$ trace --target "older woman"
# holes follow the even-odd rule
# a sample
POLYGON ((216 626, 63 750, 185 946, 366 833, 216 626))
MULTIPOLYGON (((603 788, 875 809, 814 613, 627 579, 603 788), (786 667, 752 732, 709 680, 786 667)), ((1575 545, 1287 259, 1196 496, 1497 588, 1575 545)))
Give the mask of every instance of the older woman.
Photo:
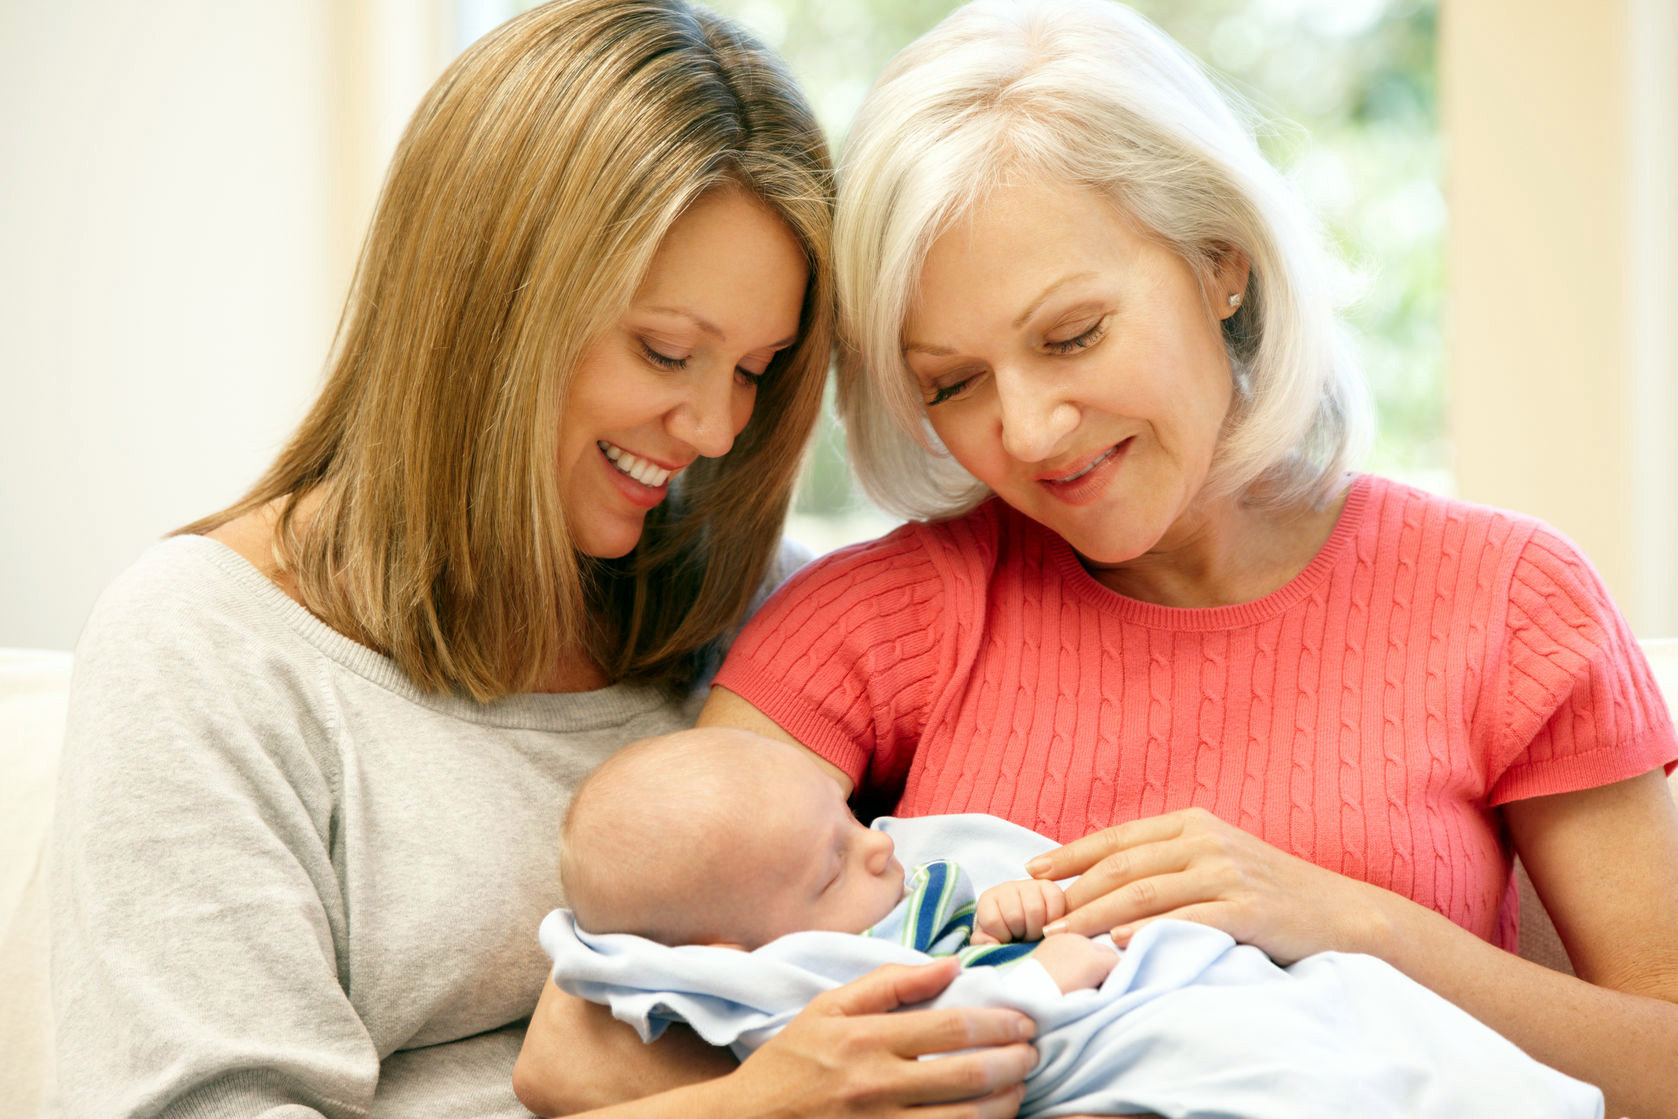
POLYGON ((1134 12, 1101 0, 981 1, 956 13, 897 57, 876 84, 846 142, 836 234, 842 329, 841 400, 857 471, 882 504, 924 521, 806 568, 755 618, 731 652, 703 718, 747 726, 809 747, 859 801, 900 814, 989 811, 1068 842, 1034 869, 1051 878, 1080 873, 1064 928, 1126 939, 1144 922, 1168 916, 1210 923, 1286 962, 1328 949, 1374 953, 1467 1009, 1541 1059, 1605 1089, 1612 1115, 1678 1114, 1678 823, 1662 777, 1678 744, 1632 635, 1590 566, 1566 540, 1530 519, 1347 473, 1360 433, 1360 390, 1340 345, 1316 237, 1285 183, 1196 63, 1134 12), (1510 861, 1520 853, 1569 947, 1579 980, 1512 956, 1516 924, 1510 861))
MULTIPOLYGON (((397 151, 360 264, 321 397, 273 468, 243 500, 156 546, 102 596, 79 645, 54 840, 54 981, 61 1111, 73 1115, 525 1115, 511 1089, 514 1058, 546 966, 533 930, 558 897, 551 836, 572 788, 603 757, 630 739, 686 725, 707 662, 771 570, 794 473, 818 405, 831 347, 830 170, 820 129, 775 59, 727 23, 675 0, 562 0, 511 22, 467 51, 431 89, 397 151)), ((787 1043, 714 1087, 667 1097, 685 1115, 752 1115, 744 1100, 829 1099, 854 1078, 832 1075, 826 1053, 846 1045, 893 1073, 868 1087, 894 1102, 963 1097, 988 1078, 1005 1099, 1031 1059, 1019 1014, 953 1012, 891 1018, 895 1049, 863 1015, 930 996, 950 977, 937 970, 888 974, 834 993, 787 1043), (915 1054, 1001 1041, 989 1051, 921 1064, 915 1054)))

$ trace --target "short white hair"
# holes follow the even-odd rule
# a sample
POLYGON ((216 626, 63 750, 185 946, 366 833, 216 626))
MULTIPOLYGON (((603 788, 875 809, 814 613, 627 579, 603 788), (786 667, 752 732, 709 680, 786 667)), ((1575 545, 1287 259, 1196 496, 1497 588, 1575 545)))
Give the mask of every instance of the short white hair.
POLYGON ((1204 280, 1231 249, 1244 254, 1251 270, 1242 305, 1222 326, 1237 392, 1206 484, 1211 491, 1278 506, 1324 502, 1338 490, 1369 429, 1366 391, 1346 345, 1330 278, 1334 274, 1315 224, 1285 177, 1265 159, 1243 114, 1191 55, 1138 13, 1110 0, 978 0, 959 9, 896 56, 877 80, 851 129, 840 166, 835 245, 842 334, 837 387, 853 463, 869 496, 894 513, 918 519, 955 515, 980 502, 990 491, 948 457, 933 434, 902 350, 902 332, 925 257, 936 238, 1003 184, 1038 179, 1087 185, 1105 196, 1149 236, 1178 254, 1204 280))

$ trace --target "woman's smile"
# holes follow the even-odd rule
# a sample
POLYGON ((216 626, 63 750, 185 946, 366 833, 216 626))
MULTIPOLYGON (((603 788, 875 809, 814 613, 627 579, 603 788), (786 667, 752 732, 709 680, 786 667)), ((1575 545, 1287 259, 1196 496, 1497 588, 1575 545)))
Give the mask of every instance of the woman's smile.
POLYGON ((1038 479, 1041 487, 1054 498, 1069 505, 1083 505, 1095 500, 1117 472, 1134 440, 1130 437, 1104 450, 1084 464, 1067 473, 1051 473, 1038 479))
POLYGON ((930 427, 959 464, 1009 504, 1057 532, 1094 566, 1126 564, 1171 541, 1202 516, 1198 506, 1234 392, 1220 320, 1231 308, 1222 289, 1239 290, 1246 278, 1246 263, 1236 253, 1203 277, 1171 249, 1143 235, 1116 206, 1092 189, 1049 182, 1023 182, 1000 189, 934 242, 922 268, 917 298, 905 325, 904 356, 919 383, 930 427))
POLYGON ((796 340, 808 268, 802 249, 787 224, 748 193, 723 187, 695 201, 665 236, 638 291, 616 327, 595 340, 580 360, 561 422, 559 480, 561 499, 578 550, 603 559, 627 554, 639 541, 646 513, 666 499, 672 480, 697 458, 725 455, 752 413, 758 384, 776 355, 796 340))
POLYGON ((614 469, 646 488, 662 491, 681 467, 662 467, 653 462, 601 439, 597 444, 614 469))

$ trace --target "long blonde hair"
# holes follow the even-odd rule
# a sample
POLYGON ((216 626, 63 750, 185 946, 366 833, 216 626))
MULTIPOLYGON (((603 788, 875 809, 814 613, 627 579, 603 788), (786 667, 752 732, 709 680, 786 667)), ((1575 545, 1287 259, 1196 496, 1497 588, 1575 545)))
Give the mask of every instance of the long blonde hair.
POLYGON ((833 331, 830 261, 832 170, 824 138, 806 102, 774 56, 725 20, 678 0, 558 0, 512 20, 468 49, 432 87, 407 128, 389 170, 336 337, 323 392, 279 459, 239 503, 179 531, 203 532, 279 499, 275 561, 294 574, 303 602, 329 625, 389 656, 423 689, 462 691, 481 701, 536 688, 563 658, 592 656, 613 679, 681 687, 691 680, 703 650, 739 619, 772 558, 829 365, 833 331), (727 183, 748 189, 789 225, 811 264, 797 344, 779 354, 759 388, 753 417, 725 457, 696 462, 646 524, 639 546, 621 562, 595 562, 575 552, 557 489, 559 419, 579 356, 626 308, 665 232, 696 198, 727 183), (321 501, 300 529, 298 502, 313 493, 321 501))

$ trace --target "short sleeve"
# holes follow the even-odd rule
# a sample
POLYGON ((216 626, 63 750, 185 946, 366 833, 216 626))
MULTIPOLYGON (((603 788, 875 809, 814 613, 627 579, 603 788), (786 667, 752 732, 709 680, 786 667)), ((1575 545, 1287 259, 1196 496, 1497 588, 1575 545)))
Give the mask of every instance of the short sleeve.
POLYGON ((1500 669, 1496 675, 1487 778, 1490 805, 1538 796, 1601 786, 1664 766, 1670 771, 1678 754, 1672 721, 1642 651, 1599 576, 1577 548, 1554 531, 1540 526, 1525 543, 1512 571, 1500 669))
POLYGON ((907 525, 883 539, 837 551, 801 570, 755 614, 731 649, 715 683, 750 702, 799 741, 847 773, 858 787, 887 788, 898 785, 924 725, 939 682, 949 676, 950 638, 946 625, 945 582, 922 525, 907 525))

